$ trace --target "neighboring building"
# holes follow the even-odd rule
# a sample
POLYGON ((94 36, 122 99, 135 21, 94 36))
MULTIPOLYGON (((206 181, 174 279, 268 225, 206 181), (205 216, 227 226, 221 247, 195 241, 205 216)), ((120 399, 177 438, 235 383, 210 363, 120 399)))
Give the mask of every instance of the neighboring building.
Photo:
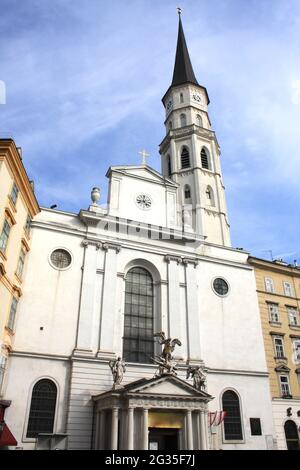
POLYGON ((257 289, 265 347, 269 376, 275 427, 279 449, 300 449, 300 323, 300 268, 295 265, 291 265, 279 260, 271 261, 250 257, 249 261, 255 270, 257 289))
POLYGON ((177 449, 273 449, 273 420, 268 378, 253 269, 247 262, 248 253, 231 247, 220 161, 220 150, 208 116, 208 97, 206 89, 198 84, 192 68, 180 20, 173 82, 162 100, 166 110, 166 135, 161 145, 162 175, 145 164, 130 166, 115 166, 108 169, 109 187, 107 208, 97 205, 100 195, 96 187, 92 192, 92 206, 75 214, 45 208, 36 216, 32 226, 32 245, 14 347, 10 360, 7 394, 13 401, 7 413, 7 419, 21 447, 28 449, 47 445, 37 438, 39 433, 51 433, 53 445, 61 445, 67 433, 69 449, 177 449), (163 330, 168 338, 179 338, 181 342, 174 351, 179 375, 161 373, 151 359, 160 354, 161 347, 152 335, 163 330), (120 356, 128 363, 122 384, 114 390, 109 362, 120 356), (207 371, 207 389, 199 389, 186 379, 189 366, 202 367, 207 371), (209 425, 208 412, 228 411, 224 421, 219 427, 209 425))
MULTIPOLYGON (((32 218, 39 212, 39 207, 33 191, 32 185, 29 180, 22 162, 20 151, 15 145, 14 141, 10 139, 0 139, 0 408, 5 388, 5 375, 9 354, 12 348, 18 312, 18 305, 22 292, 22 286, 24 279, 24 270, 27 254, 30 249, 30 226, 32 218)), ((4 408, 9 405, 6 400, 4 408)))

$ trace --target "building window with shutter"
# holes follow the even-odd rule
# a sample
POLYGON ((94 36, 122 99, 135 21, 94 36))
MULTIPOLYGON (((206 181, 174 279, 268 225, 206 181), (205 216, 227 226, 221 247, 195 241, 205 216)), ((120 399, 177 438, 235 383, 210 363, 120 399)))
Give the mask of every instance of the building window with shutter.
POLYGON ((291 297, 293 296, 292 285, 288 282, 283 282, 284 290, 284 294, 287 296, 291 297))
POLYGON ((282 397, 286 397, 291 396, 289 382, 288 376, 284 375, 280 375, 279 377, 281 394, 282 397))
POLYGON ((299 326, 299 314, 297 309, 293 307, 287 307, 288 319, 290 327, 291 326, 299 326))
POLYGON ((279 308, 278 304, 273 303, 269 303, 268 306, 269 317, 269 321, 273 323, 279 323, 280 319, 279 314, 279 308))
POLYGON ((5 253, 7 246, 11 227, 7 220, 5 219, 1 234, 0 239, 0 250, 4 253, 5 253))
POLYGON ((285 358, 284 350, 283 341, 282 337, 274 337, 274 343, 275 357, 278 358, 285 358))

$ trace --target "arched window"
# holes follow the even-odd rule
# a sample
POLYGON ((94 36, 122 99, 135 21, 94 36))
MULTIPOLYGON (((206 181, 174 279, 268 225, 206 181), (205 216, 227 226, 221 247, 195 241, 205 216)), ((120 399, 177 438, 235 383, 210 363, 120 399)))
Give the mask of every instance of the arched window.
POLYGON ((182 149, 181 154, 181 167, 182 169, 191 167, 190 166, 190 159, 189 152, 188 148, 184 146, 182 149))
POLYGON ((151 275, 146 269, 139 267, 134 267, 127 272, 125 284, 125 305, 124 326, 123 349, 123 356, 125 361, 139 363, 152 363, 151 357, 154 355, 154 341, 153 337, 154 331, 153 304, 153 280, 151 275))
POLYGON ((228 390, 223 393, 222 399, 222 403, 223 411, 226 411, 226 415, 224 421, 224 430, 225 440, 242 440, 243 438, 241 420, 240 405, 238 396, 233 390, 228 390))
POLYGON ((173 129, 172 128, 172 121, 169 121, 169 130, 173 129))
POLYGON ((191 199, 191 190, 189 185, 185 185, 184 190, 184 199, 186 200, 191 199))
POLYGON ((186 115, 185 114, 181 114, 180 117, 180 126, 183 127, 187 125, 186 115))
POLYGON ((53 433, 57 394, 57 388, 54 382, 48 379, 42 379, 35 384, 33 388, 26 437, 31 438, 36 438, 39 433, 53 433))
POLYGON ((299 450, 300 448, 299 438, 298 433, 297 427, 294 421, 290 420, 287 420, 284 426, 287 448, 289 450, 299 450))
POLYGON ((202 148, 201 153, 201 162, 202 168, 207 169, 211 169, 210 163, 210 159, 208 151, 204 148, 202 148))
POLYGON ((214 206, 215 206, 214 195, 212 188, 209 186, 207 186, 206 193, 207 201, 207 205, 214 206))
POLYGON ((203 127, 203 122, 202 118, 198 113, 196 116, 196 122, 198 126, 203 127))
POLYGON ((180 103, 183 103, 184 101, 183 93, 180 93, 180 103))
POLYGON ((171 159, 169 155, 167 155, 167 166, 168 176, 171 176, 172 172, 171 161, 171 159))

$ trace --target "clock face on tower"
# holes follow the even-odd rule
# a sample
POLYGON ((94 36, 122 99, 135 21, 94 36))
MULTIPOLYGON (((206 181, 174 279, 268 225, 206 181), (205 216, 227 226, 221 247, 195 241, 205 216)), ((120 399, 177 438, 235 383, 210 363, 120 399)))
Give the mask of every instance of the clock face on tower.
POLYGON ((150 209, 152 205, 152 201, 151 197, 147 194, 141 193, 136 196, 135 201, 138 207, 143 210, 148 210, 150 209))
POLYGON ((198 93, 194 93, 193 95, 193 99, 198 102, 201 102, 201 97, 198 93))

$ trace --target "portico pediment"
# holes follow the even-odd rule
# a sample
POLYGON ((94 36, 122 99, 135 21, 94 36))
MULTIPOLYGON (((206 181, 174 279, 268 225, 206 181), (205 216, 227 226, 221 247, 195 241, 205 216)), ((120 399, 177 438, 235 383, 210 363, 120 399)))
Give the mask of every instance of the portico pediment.
POLYGON ((134 177, 139 179, 143 179, 155 183, 166 185, 176 188, 179 186, 175 182, 168 178, 166 178, 158 172, 152 168, 146 165, 130 165, 126 166, 114 166, 110 167, 106 175, 108 177, 110 177, 112 173, 121 175, 129 177, 134 177))

